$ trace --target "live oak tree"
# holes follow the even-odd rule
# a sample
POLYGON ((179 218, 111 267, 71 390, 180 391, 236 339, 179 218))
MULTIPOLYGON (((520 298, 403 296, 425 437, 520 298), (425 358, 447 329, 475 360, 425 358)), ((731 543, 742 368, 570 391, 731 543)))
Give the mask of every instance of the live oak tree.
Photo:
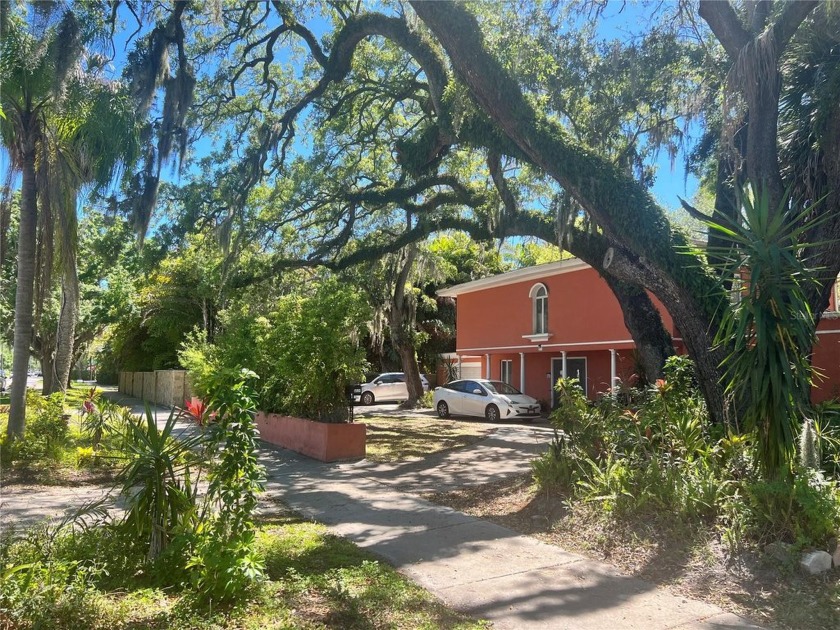
MULTIPOLYGON (((305 243, 293 257, 285 250, 262 275, 293 266, 320 264, 336 269, 399 250, 444 229, 464 229, 477 238, 530 236, 561 245, 596 268, 617 295, 628 327, 654 376, 672 345, 648 293, 666 305, 696 365, 700 384, 714 420, 723 422, 728 414, 720 365, 727 350, 712 343, 728 300, 726 284, 686 234, 672 226, 665 212, 648 193, 647 151, 661 146, 673 151, 679 141, 679 123, 702 114, 714 147, 703 158, 717 194, 713 220, 737 217, 736 189, 749 178, 778 198, 780 191, 793 186, 798 207, 828 195, 813 211, 829 218, 802 236, 805 242, 822 243, 837 232, 834 159, 837 154, 836 16, 828 6, 810 2, 700 3, 698 15, 688 6, 680 6, 697 35, 694 45, 678 33, 656 27, 639 48, 617 45, 601 65, 576 52, 585 43, 561 36, 560 24, 538 6, 517 16, 475 4, 411 3, 412 9, 384 6, 381 13, 366 13, 342 3, 312 7, 279 1, 222 7, 215 23, 182 9, 176 20, 192 20, 201 33, 187 46, 217 63, 199 85, 196 107, 205 121, 203 129, 228 123, 219 163, 227 168, 218 184, 232 192, 225 212, 234 217, 257 184, 276 190, 278 214, 267 222, 277 231, 296 230, 305 243), (346 250, 351 238, 367 239, 397 211, 411 216, 387 242, 346 250), (320 9, 330 26, 323 38, 304 25, 320 9), (320 141, 323 150, 303 149, 303 139, 320 141), (703 98, 688 99, 693 88, 703 98)), ((805 252, 834 278, 840 265, 836 248, 818 244, 805 252)), ((827 303, 829 282, 809 287, 811 310, 818 315, 827 303)))
MULTIPOLYGON (((252 136, 257 141, 248 149, 255 158, 244 161, 246 176, 239 179, 245 189, 248 182, 275 175, 293 141, 298 114, 309 106, 327 124, 346 119, 361 121, 352 132, 336 136, 341 150, 360 145, 387 156, 389 142, 397 163, 389 163, 390 177, 363 174, 332 199, 332 209, 323 223, 326 233, 302 264, 325 264, 335 269, 399 249, 436 231, 449 228, 465 229, 478 238, 532 235, 557 243, 559 226, 564 237, 562 244, 598 268, 609 244, 596 229, 580 232, 572 220, 580 206, 563 190, 554 189, 557 208, 565 208, 567 225, 558 226, 558 216, 522 207, 509 180, 503 175, 504 163, 513 160, 528 166, 528 157, 504 137, 469 103, 469 98, 449 74, 439 51, 399 17, 375 15, 347 15, 328 56, 302 26, 285 13, 283 24, 243 47, 243 65, 227 76, 232 85, 250 67, 271 78, 275 42, 292 31, 302 35, 318 65, 309 90, 297 83, 283 98, 293 104, 281 114, 259 116, 257 107, 248 110, 247 120, 264 123, 252 136), (385 245, 341 255, 340 246, 363 224, 359 217, 372 217, 375 207, 408 208, 410 217, 405 229, 385 245), (399 61, 397 67, 410 69, 401 81, 390 81, 389 66, 371 67, 370 49, 399 61), (479 162, 473 156, 468 169, 452 171, 451 165, 459 155, 478 151, 479 162), (360 128, 366 123, 375 130, 387 129, 384 140, 360 128), (406 122, 394 126, 390 112, 400 113, 406 122), (269 159, 274 147, 280 148, 280 161, 269 159), (366 38, 379 37, 376 47, 365 46, 366 38), (372 114, 385 108, 386 116, 372 114), (356 64, 354 54, 365 60, 356 64), (457 134, 452 121, 457 117, 457 134)), ((607 279, 620 298, 628 328, 634 333, 651 375, 655 376, 673 347, 650 298, 637 282, 607 275, 607 279)), ((291 204, 291 220, 312 219, 314 207, 327 207, 317 202, 291 204)), ((264 90, 276 99, 277 84, 266 78, 264 90)), ((349 161, 353 167, 365 166, 363 160, 349 161)), ((290 262, 280 259, 274 268, 282 268, 290 262)), ((627 158, 633 151, 622 150, 618 157, 627 158)), ((320 189, 310 183, 302 188, 311 188, 321 195, 320 189)), ((232 88, 227 100, 239 97, 232 88)), ((327 180, 323 175, 312 178, 315 182, 327 180)))

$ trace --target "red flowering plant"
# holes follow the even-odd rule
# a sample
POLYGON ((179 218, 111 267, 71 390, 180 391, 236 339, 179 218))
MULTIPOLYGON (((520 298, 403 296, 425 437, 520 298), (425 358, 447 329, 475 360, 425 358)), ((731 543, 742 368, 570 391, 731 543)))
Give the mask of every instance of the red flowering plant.
POLYGON ((214 418, 214 414, 208 413, 208 405, 202 400, 194 399, 192 400, 185 400, 184 407, 184 414, 196 422, 199 426, 203 427, 210 423, 214 418))
POLYGON ((95 386, 88 391, 86 398, 82 402, 81 412, 82 416, 91 414, 96 411, 96 403, 99 397, 99 393, 95 386))
POLYGON ((101 399, 101 393, 94 387, 89 390, 80 410, 82 429, 91 437, 92 445, 95 450, 99 448, 104 435, 109 429, 109 423, 112 418, 115 405, 105 399, 101 399))

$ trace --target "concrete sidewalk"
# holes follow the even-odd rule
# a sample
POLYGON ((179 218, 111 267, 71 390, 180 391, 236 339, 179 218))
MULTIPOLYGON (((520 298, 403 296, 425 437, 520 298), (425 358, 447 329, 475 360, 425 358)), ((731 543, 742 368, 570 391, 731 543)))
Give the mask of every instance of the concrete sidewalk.
MULTIPOLYGON (((267 448, 262 452, 268 475, 268 492, 312 519, 329 525, 332 531, 377 554, 452 607, 492 621, 495 628, 526 629, 597 629, 642 628, 649 630, 677 628, 700 629, 758 627, 715 606, 671 594, 643 580, 623 576, 611 566, 589 560, 496 525, 429 502, 396 488, 385 479, 366 476, 365 469, 346 464, 333 466, 317 463, 278 449, 273 457, 267 448)), ((489 472, 480 463, 474 467, 475 478, 489 472)))
MULTIPOLYGON (((484 483, 527 471, 534 454, 543 450, 551 437, 550 429, 501 424, 493 435, 469 447, 435 455, 420 461, 391 465, 375 465, 368 462, 325 464, 264 444, 259 457, 266 468, 267 486, 262 509, 270 513, 273 499, 277 499, 377 555, 454 608, 491 621, 496 629, 679 629, 752 628, 758 627, 713 605, 681 597, 645 581, 621 575, 614 567, 575 555, 497 525, 424 501, 418 494, 484 483)), ((142 413, 142 402, 111 393, 109 397, 142 413)), ((176 433, 192 434, 198 428, 186 422, 177 424, 176 433)), ((168 417, 169 410, 155 408, 160 423, 168 417)))

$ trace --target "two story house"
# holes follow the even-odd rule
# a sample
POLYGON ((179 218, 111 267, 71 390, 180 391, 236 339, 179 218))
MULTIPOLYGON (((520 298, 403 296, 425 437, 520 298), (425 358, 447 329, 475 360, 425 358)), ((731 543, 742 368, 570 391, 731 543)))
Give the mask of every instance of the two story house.
MULTIPOLYGON (((553 383, 563 375, 578 378, 590 399, 629 379, 636 371, 633 339, 625 326, 618 301, 598 272, 577 258, 517 270, 440 290, 438 296, 454 298, 457 304, 456 354, 450 359, 457 364, 474 366, 482 377, 502 380, 547 403, 553 402, 553 383)), ((835 294, 818 328, 813 363, 819 374, 811 397, 816 401, 840 397, 840 315, 835 294)), ((666 328, 672 337, 676 352, 684 352, 680 334, 664 307, 654 298, 666 328)))

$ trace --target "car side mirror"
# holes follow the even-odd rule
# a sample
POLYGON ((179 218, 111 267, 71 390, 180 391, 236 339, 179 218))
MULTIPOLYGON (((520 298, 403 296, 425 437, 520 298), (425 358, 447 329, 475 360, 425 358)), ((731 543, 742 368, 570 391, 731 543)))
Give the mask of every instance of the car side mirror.
POLYGON ((480 395, 483 393, 481 390, 476 388, 472 392, 473 394, 480 395))

